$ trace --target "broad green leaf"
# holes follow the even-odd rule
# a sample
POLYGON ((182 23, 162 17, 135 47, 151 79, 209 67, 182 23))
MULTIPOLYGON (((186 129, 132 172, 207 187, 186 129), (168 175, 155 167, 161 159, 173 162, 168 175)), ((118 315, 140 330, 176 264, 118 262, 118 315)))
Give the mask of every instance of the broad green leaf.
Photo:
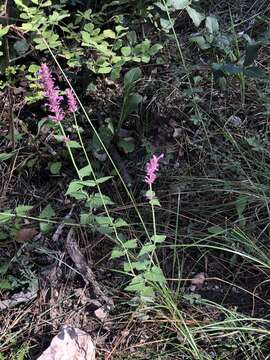
POLYGON ((41 211, 40 216, 41 219, 50 219, 54 217, 55 216, 55 212, 53 208, 49 203, 45 208, 41 211))
POLYGON ((147 244, 144 244, 139 253, 138 256, 142 256, 142 255, 150 253, 154 251, 155 249, 155 245, 150 243, 145 243, 147 244))
POLYGON ((15 50, 18 54, 18 55, 22 55, 26 53, 29 48, 29 46, 26 40, 24 39, 20 40, 19 40, 15 42, 13 46, 15 50))
POLYGON ((152 199, 149 201, 150 205, 157 206, 161 206, 161 205, 158 199, 157 198, 153 198, 155 199, 152 199))
POLYGON ((84 167, 79 170, 79 175, 83 178, 91 175, 92 174, 91 167, 92 166, 88 165, 84 167))
POLYGON ((97 216, 96 215, 95 220, 99 225, 109 225, 113 222, 113 218, 112 217, 104 216, 97 216))
POLYGON ((69 146, 71 148, 81 148, 81 145, 76 141, 71 141, 73 140, 69 141, 66 143, 66 146, 69 146))
POLYGON ((96 194, 91 194, 85 205, 88 207, 95 208, 99 208, 105 205, 113 205, 114 203, 109 197, 103 194, 95 193, 96 194))
POLYGON ((105 67, 101 67, 98 69, 98 73, 103 74, 107 74, 111 72, 112 68, 111 66, 107 66, 105 67))
POLYGON ((5 279, 1 280, 0 281, 0 290, 8 290, 13 288, 12 284, 7 280, 5 279))
POLYGON ((0 224, 3 223, 5 223, 9 221, 14 217, 13 214, 10 214, 6 212, 4 213, 0 213, 0 224))
POLYGON ((260 50, 261 45, 257 43, 251 43, 253 44, 248 44, 247 47, 243 66, 248 66, 253 64, 255 59, 256 59, 258 52, 259 48, 260 50))
POLYGON ((137 67, 130 70, 125 74, 124 79, 124 86, 125 88, 129 88, 135 84, 141 77, 141 72, 140 68, 137 67))
POLYGON ((129 226, 126 221, 121 218, 117 218, 119 219, 116 219, 114 223, 115 227, 118 227, 129 226))
POLYGON ((115 39, 116 37, 116 36, 115 32, 110 29, 107 29, 103 31, 103 34, 104 38, 110 38, 115 39))
POLYGON ((62 165, 62 163, 60 162, 54 162, 50 164, 50 172, 54 175, 58 175, 60 172, 62 165))
POLYGON ((219 32, 219 24, 216 17, 214 16, 208 16, 206 17, 206 21, 205 23, 206 27, 210 34, 214 34, 219 32))
POLYGON ((80 224, 85 225, 93 225, 95 221, 95 216, 93 214, 89 213, 81 213, 80 216, 80 224))
POLYGON ((9 27, 3 27, 2 23, 1 25, 0 23, 0 38, 7 34, 9 30, 9 27))
POLYGON ((191 41, 196 43, 202 50, 209 49, 211 46, 202 35, 197 35, 199 36, 194 36, 190 38, 191 41))
POLYGON ((138 276, 133 277, 130 283, 125 289, 126 291, 139 292, 143 290, 145 286, 145 281, 141 275, 136 275, 138 276))
POLYGON ((134 151, 135 150, 135 146, 134 139, 132 138, 129 140, 127 140, 123 139, 118 142, 118 146, 124 150, 126 154, 127 153, 130 153, 134 151))
POLYGON ((124 247, 128 249, 133 249, 137 248, 137 239, 132 239, 130 240, 129 240, 124 243, 123 244, 124 247))
POLYGON ((155 243, 161 243, 165 241, 166 237, 165 235, 153 235, 151 238, 151 240, 155 243))
POLYGON ((112 251, 111 255, 111 259, 113 259, 121 257, 125 255, 125 251, 121 249, 118 246, 116 249, 115 247, 112 251))
POLYGON ((205 15, 199 12, 193 8, 189 6, 187 6, 186 9, 195 26, 197 27, 200 26, 201 22, 205 19, 205 15))
POLYGON ((149 50, 149 55, 153 56, 157 54, 163 47, 161 44, 154 44, 149 50))
POLYGON ((150 270, 150 271, 144 273, 143 275, 146 280, 154 282, 157 282, 162 285, 162 284, 166 283, 166 279, 162 271, 159 267, 154 265, 150 270))
POLYGON ((175 8, 173 9, 180 10, 187 8, 190 4, 191 4, 192 0, 171 0, 171 5, 175 8))
POLYGON ((25 205, 20 205, 16 207, 15 210, 16 214, 20 216, 25 216, 28 212, 30 210, 34 207, 33 206, 25 205))
POLYGON ((121 48, 121 52, 123 56, 129 56, 131 53, 131 48, 126 46, 121 48))

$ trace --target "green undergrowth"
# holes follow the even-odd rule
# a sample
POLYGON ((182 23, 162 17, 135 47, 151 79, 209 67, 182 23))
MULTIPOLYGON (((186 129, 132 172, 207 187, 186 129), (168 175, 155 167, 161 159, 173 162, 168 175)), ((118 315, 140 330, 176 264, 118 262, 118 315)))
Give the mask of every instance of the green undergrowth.
MULTIPOLYGON (((102 346, 97 345, 98 357, 109 359, 267 359, 269 352, 269 273, 270 269, 269 238, 269 179, 269 61, 267 54, 269 43, 268 4, 245 2, 240 10, 232 4, 178 0, 137 2, 133 1, 102 1, 93 5, 79 1, 32 1, 15 0, 11 6, 0 8, 9 17, 0 26, 1 54, 1 99, 4 119, 1 124, 0 147, 1 184, 0 223, 0 293, 5 301, 15 294, 41 290, 38 280, 43 279, 47 269, 56 261, 61 269, 58 281, 63 293, 59 322, 65 322, 65 313, 76 321, 72 302, 82 282, 81 276, 65 250, 65 239, 70 229, 74 230, 80 248, 108 295, 115 301, 110 321, 115 324, 115 330, 93 319, 85 306, 85 317, 92 319, 83 328, 98 339, 104 329, 111 334, 102 346), (79 110, 69 112, 66 98, 62 103, 65 117, 61 123, 50 120, 39 72, 41 63, 46 63, 51 71, 60 96, 65 97, 65 88, 72 89, 79 110), (146 164, 153 159, 159 162, 157 177, 151 184, 146 181, 146 164), (64 226, 56 243, 53 239, 61 222, 64 226)), ((38 341, 45 333, 50 339, 61 325, 50 315, 54 305, 44 304, 42 309, 34 299, 28 314, 27 303, 2 311, 3 325, 0 350, 4 359, 33 359, 49 344, 38 341)))

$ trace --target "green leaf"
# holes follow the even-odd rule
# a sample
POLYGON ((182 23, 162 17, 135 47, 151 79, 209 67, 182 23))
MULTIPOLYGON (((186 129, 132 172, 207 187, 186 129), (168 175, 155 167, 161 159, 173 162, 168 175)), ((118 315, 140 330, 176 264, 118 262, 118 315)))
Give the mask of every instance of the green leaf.
POLYGON ((123 56, 129 56, 131 53, 131 48, 126 46, 121 48, 121 52, 123 56))
POLYGON ((161 205, 158 199, 157 198, 153 198, 155 199, 152 199, 149 201, 150 205, 157 206, 161 206, 161 205))
POLYGON ((134 86, 134 85, 141 77, 141 72, 140 68, 137 67, 130 70, 125 74, 124 79, 124 85, 125 89, 129 88, 134 86))
MULTIPOLYGON (((49 220, 55 216, 55 212, 53 208, 49 203, 42 211, 40 214, 40 219, 47 219, 49 220)), ((40 221, 40 230, 45 233, 49 232, 51 230, 52 226, 52 224, 40 221)))
POLYGON ((60 172, 62 165, 62 163, 60 162, 53 162, 52 164, 51 162, 49 169, 50 167, 50 172, 54 175, 58 175, 60 172))
POLYGON ((67 142, 66 145, 67 146, 69 146, 71 148, 81 148, 81 146, 77 141, 73 141, 71 140, 67 142))
POLYGON ((16 154, 12 153, 1 153, 0 156, 0 161, 4 161, 14 156, 16 154))
POLYGON ((216 17, 214 16, 208 16, 207 15, 205 24, 207 29, 210 34, 214 34, 219 32, 219 24, 216 17))
POLYGON ((111 72, 112 68, 111 66, 107 66, 105 67, 101 67, 98 69, 98 73, 103 74, 107 74, 111 72))
POLYGON ((173 9, 180 10, 187 8, 190 5, 192 1, 190 0, 171 0, 171 5, 175 8, 173 9))
POLYGON ((254 66, 253 67, 249 67, 244 69, 244 74, 249 77, 254 78, 267 78, 267 76, 264 70, 261 69, 254 66))
POLYGON ((3 27, 2 23, 1 25, 0 23, 0 38, 7 34, 9 30, 9 27, 3 27))
POLYGON ((205 15, 201 13, 200 13, 193 8, 189 6, 187 6, 186 9, 195 26, 197 27, 200 26, 201 22, 205 19, 205 15))
POLYGON ((129 226, 127 222, 121 218, 119 218, 115 220, 114 225, 116 227, 118 227, 129 226))
POLYGON ((25 216, 28 212, 30 210, 34 207, 32 206, 24 205, 20 205, 16 207, 15 210, 16 214, 20 216, 25 216))
POLYGON ((137 239, 133 239, 129 240, 123 243, 123 246, 127 249, 133 249, 137 248, 137 239))
POLYGON ((116 249, 115 247, 112 251, 111 255, 111 259, 113 259, 121 257, 125 255, 125 251, 121 250, 118 246, 116 249))
POLYGON ((113 222, 113 218, 109 216, 97 216, 96 215, 95 220, 99 225, 109 225, 113 222))
POLYGON ((139 292, 143 290, 145 287, 145 281, 141 275, 136 275, 138 276, 133 277, 130 283, 125 289, 127 291, 135 292, 139 292))
POLYGON ((0 213, 0 224, 3 223, 5 223, 9 221, 14 217, 13 215, 6 212, 4 213, 0 213))
POLYGON ((40 218, 43 219, 50 219, 54 217, 55 216, 55 212, 53 208, 49 203, 42 211, 40 214, 40 218))
POLYGON ((149 55, 153 56, 157 54, 163 47, 162 45, 157 43, 158 44, 155 44, 152 46, 151 47, 149 50, 149 55))
POLYGON ((127 153, 130 153, 134 151, 135 150, 135 146, 134 139, 132 138, 127 139, 129 140, 123 139, 118 142, 118 146, 124 150, 126 154, 127 153))
POLYGON ((248 44, 247 47, 244 62, 244 64, 243 64, 245 67, 253 64, 255 59, 256 59, 258 52, 259 48, 260 50, 261 45, 257 43, 251 43, 253 44, 248 44))
POLYGON ((11 283, 7 280, 0 280, 0 290, 8 290, 13 289, 13 287, 11 283))
POLYGON ((243 72, 243 68, 240 66, 235 65, 231 64, 227 64, 225 63, 222 68, 223 72, 229 74, 241 74, 243 72))
POLYGON ((104 204, 107 205, 113 205, 114 203, 109 197, 103 194, 95 193, 96 194, 91 194, 85 205, 88 207, 93 208, 99 208, 104 206, 104 204))
POLYGON ((139 253, 138 256, 142 256, 142 255, 150 253, 154 251, 156 246, 155 245, 150 243, 145 243, 147 244, 144 244, 139 253))
POLYGON ((165 235, 153 235, 151 238, 151 240, 155 243, 163 243, 165 241, 166 237, 165 235))
POLYGON ((143 275, 145 279, 149 281, 156 282, 162 285, 166 283, 166 279, 162 271, 159 267, 154 265, 150 270, 150 271, 144 273, 143 275))
POLYGON ((80 224, 85 225, 93 225, 95 221, 95 216, 93 214, 89 213, 81 213, 80 216, 80 224))
POLYGON ((194 36, 189 39, 193 42, 194 42, 203 50, 211 48, 211 46, 202 35, 198 35, 200 36, 194 36))
POLYGON ((91 167, 92 166, 88 165, 84 167, 79 170, 79 175, 83 178, 91 175, 92 174, 91 167))
POLYGON ((15 42, 13 46, 15 50, 18 54, 18 55, 22 55, 26 53, 29 48, 29 46, 26 40, 24 39, 20 40, 19 40, 15 42))
POLYGON ((110 29, 107 29, 103 31, 103 34, 104 38, 108 38, 115 39, 116 37, 116 35, 114 31, 110 29))

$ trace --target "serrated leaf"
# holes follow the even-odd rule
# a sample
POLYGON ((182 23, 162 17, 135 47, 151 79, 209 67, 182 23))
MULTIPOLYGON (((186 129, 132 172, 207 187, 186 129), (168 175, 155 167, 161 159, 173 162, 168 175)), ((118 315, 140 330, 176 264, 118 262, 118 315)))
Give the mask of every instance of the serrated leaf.
POLYGON ((197 27, 200 26, 201 22, 205 19, 205 15, 199 12, 193 8, 189 6, 187 6, 186 9, 195 26, 197 27))

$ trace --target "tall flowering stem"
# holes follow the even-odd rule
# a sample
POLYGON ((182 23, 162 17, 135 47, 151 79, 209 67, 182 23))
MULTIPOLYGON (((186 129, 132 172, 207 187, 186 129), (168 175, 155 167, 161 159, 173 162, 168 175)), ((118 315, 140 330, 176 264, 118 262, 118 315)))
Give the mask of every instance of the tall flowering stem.
POLYGON ((52 75, 51 71, 46 63, 42 63, 41 66, 39 73, 40 77, 40 81, 43 87, 45 95, 48 101, 48 103, 49 111, 54 115, 50 116, 53 121, 59 122, 63 120, 65 116, 64 112, 61 106, 62 100, 63 102, 63 98, 59 93, 59 89, 55 84, 52 75))
POLYGON ((155 219, 154 200, 154 193, 152 189, 152 186, 157 177, 156 173, 158 172, 159 168, 159 161, 164 157, 164 153, 159 156, 153 155, 153 156, 149 161, 146 166, 146 171, 145 182, 149 185, 150 195, 148 198, 150 199, 150 203, 152 211, 153 223, 153 227, 154 235, 156 235, 156 223, 155 219))

